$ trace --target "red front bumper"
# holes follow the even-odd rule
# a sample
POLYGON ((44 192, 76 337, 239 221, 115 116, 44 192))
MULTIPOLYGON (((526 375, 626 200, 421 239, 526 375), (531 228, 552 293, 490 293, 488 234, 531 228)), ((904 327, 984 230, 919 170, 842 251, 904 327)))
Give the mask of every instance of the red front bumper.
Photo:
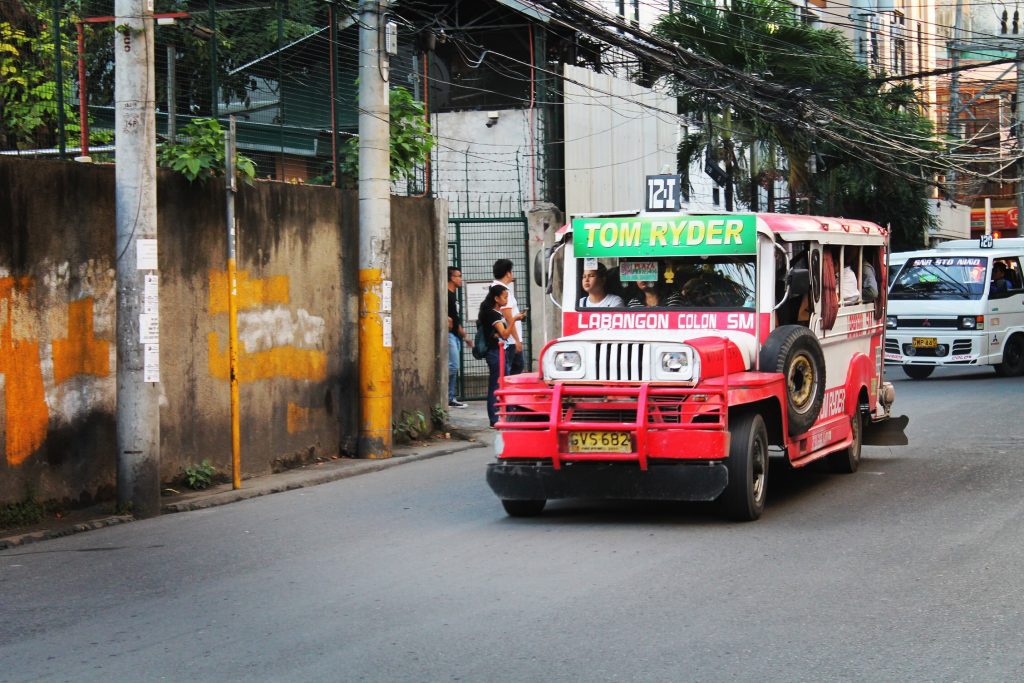
POLYGON ((719 460, 727 457, 729 447, 727 386, 688 387, 640 384, 595 385, 557 383, 551 386, 539 383, 511 383, 498 391, 499 423, 503 446, 498 459, 550 460, 556 470, 567 462, 634 462, 645 472, 651 460, 719 460), (578 431, 601 432, 629 432, 632 447, 630 453, 590 452, 569 452, 569 433, 578 431))

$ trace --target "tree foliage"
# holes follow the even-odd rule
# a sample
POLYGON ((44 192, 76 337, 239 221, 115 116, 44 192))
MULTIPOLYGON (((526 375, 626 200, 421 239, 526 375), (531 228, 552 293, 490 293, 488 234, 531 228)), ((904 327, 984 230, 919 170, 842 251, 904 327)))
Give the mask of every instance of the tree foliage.
MULTIPOLYGON (((389 92, 390 112, 390 158, 391 180, 410 178, 428 157, 433 146, 433 140, 426 123, 423 104, 413 98, 407 89, 399 86, 391 88, 389 92)), ((340 163, 342 171, 351 179, 358 177, 359 152, 359 140, 357 135, 347 139, 343 147, 340 163)))
MULTIPOLYGON (((176 144, 164 144, 158 155, 158 161, 160 165, 182 173, 192 182, 198 180, 203 183, 210 178, 224 176, 226 165, 225 142, 225 133, 217 119, 194 119, 181 130, 182 141, 176 144)), ((243 181, 251 184, 255 174, 255 165, 251 159, 240 154, 236 154, 236 171, 243 181)))
POLYGON ((724 68, 706 76, 726 89, 729 69, 752 74, 771 85, 778 96, 771 103, 778 116, 766 115, 762 107, 726 104, 715 89, 679 90, 680 111, 705 121, 704 129, 684 140, 678 152, 682 169, 711 149, 715 158, 735 162, 733 180, 748 188, 750 179, 770 182, 781 169, 775 168, 773 149, 783 150, 790 193, 802 199, 796 210, 865 219, 891 226, 895 249, 922 246, 926 228, 934 222, 928 208, 930 173, 928 161, 937 148, 930 121, 922 115, 918 96, 909 86, 883 87, 854 56, 845 37, 836 30, 817 30, 797 20, 789 3, 778 0, 733 0, 725 9, 711 0, 693 0, 659 22, 654 31, 691 51, 712 59, 724 68), (744 168, 733 150, 747 151, 757 145, 758 168, 744 168))

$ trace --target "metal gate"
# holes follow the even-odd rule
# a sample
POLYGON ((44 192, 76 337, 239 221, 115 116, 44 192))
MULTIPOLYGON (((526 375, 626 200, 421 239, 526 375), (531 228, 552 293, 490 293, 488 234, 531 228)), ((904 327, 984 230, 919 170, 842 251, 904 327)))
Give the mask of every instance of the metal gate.
MULTIPOLYGON (((450 263, 461 269, 464 283, 459 295, 465 329, 472 339, 475 334, 479 307, 493 279, 493 265, 499 258, 508 258, 513 262, 514 292, 521 310, 530 306, 530 276, 528 250, 528 229, 525 215, 498 217, 468 217, 450 218, 448 234, 450 263)), ((467 347, 463 346, 457 390, 462 399, 484 399, 487 393, 488 368, 485 360, 475 360, 467 347)), ((531 325, 532 315, 523 320, 524 354, 527 370, 532 370, 531 325)))

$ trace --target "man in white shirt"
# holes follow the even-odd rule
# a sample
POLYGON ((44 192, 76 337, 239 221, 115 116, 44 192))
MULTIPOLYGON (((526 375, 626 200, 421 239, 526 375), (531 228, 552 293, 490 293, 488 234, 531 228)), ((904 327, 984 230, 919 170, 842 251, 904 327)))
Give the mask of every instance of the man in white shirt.
POLYGON ((525 366, 523 351, 523 329, 521 321, 526 317, 527 311, 520 311, 514 291, 514 283, 515 279, 512 272, 513 264, 511 260, 502 258, 495 261, 493 268, 494 280, 491 285, 504 285, 509 291, 507 307, 502 308, 502 312, 511 331, 509 338, 505 341, 507 370, 506 374, 512 375, 521 373, 525 366))

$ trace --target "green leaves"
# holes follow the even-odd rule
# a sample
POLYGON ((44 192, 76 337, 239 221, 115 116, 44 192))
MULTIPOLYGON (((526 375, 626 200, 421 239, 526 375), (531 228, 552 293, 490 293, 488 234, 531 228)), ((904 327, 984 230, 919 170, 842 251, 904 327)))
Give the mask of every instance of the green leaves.
MULTIPOLYGON (((225 171, 224 131, 216 119, 201 118, 194 120, 182 128, 180 135, 183 141, 177 144, 165 144, 159 151, 158 162, 161 166, 169 168, 184 175, 191 182, 198 180, 203 184, 209 178, 223 176, 225 171)), ((255 163, 243 155, 237 154, 235 168, 238 175, 246 184, 251 184, 255 174, 255 163)))
MULTIPOLYGON (((390 153, 391 181, 412 177, 416 171, 427 159, 433 147, 434 141, 427 126, 423 104, 413 98, 407 89, 400 87, 391 88, 389 95, 390 111, 390 153)), ((357 135, 346 140, 341 151, 340 163, 344 173, 352 178, 358 176, 359 143, 357 135)))

